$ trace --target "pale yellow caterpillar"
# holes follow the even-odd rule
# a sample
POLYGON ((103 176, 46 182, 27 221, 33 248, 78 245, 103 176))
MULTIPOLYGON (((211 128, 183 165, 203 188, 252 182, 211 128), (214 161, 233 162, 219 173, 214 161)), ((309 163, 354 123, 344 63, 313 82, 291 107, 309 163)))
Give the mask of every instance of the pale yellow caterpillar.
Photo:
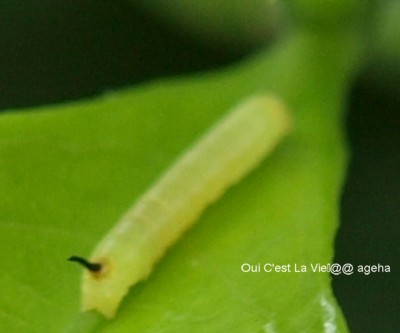
POLYGON ((82 311, 96 310, 109 318, 113 317, 121 301, 131 286, 144 279, 149 275, 155 264, 163 255, 168 247, 172 245, 196 220, 208 204, 219 198, 228 187, 237 182, 258 165, 261 161, 277 144, 290 128, 290 119, 281 102, 276 98, 268 96, 252 97, 238 106, 207 133, 174 164, 127 212, 96 247, 90 258, 90 263, 78 257, 71 257, 70 260, 78 261, 89 269, 84 273, 82 291, 82 311))

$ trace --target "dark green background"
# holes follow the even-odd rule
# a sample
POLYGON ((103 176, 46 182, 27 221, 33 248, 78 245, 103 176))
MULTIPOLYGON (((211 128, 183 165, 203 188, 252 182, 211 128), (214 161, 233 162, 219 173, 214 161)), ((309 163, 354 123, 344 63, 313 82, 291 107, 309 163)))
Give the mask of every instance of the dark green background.
MULTIPOLYGON (((173 27, 123 1, 100 0, 62 1, 39 0, 19 2, 9 0, 0 2, 0 111, 86 98, 162 76, 173 75, 215 68, 238 61, 254 50, 231 48, 227 45, 204 44, 197 41, 183 30, 173 27)), ((399 261, 400 183, 400 71, 390 70, 381 59, 365 67, 352 88, 346 125, 352 153, 348 175, 341 201, 341 225, 336 241, 336 261, 340 263, 365 264, 390 264, 393 272, 365 276, 360 274, 334 277, 334 290, 343 309, 352 333, 397 332, 400 325, 400 288, 398 266, 399 261)))

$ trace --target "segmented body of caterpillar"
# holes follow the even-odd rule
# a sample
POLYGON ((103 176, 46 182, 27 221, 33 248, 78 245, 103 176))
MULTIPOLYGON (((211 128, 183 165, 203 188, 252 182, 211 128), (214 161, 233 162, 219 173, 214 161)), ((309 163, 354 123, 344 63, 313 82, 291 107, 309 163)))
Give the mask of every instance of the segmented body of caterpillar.
POLYGON ((238 106, 207 133, 174 164, 137 202, 120 220, 97 246, 89 260, 99 268, 84 272, 82 291, 82 307, 83 311, 95 309, 109 318, 113 317, 121 301, 131 286, 147 277, 152 270, 154 265, 163 255, 168 247, 174 243, 196 220, 208 204, 219 198, 228 187, 237 182, 258 165, 261 161, 277 144, 288 131, 290 126, 289 117, 282 104, 277 98, 266 96, 252 97, 238 106))

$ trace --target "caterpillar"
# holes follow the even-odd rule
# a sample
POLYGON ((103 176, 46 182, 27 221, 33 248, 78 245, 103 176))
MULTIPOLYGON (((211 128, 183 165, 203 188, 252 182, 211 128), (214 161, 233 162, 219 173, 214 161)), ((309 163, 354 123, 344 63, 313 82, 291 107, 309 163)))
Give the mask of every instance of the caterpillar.
POLYGON ((88 261, 79 257, 73 256, 69 260, 78 262, 87 268, 84 273, 82 287, 82 311, 96 310, 108 318, 114 317, 119 305, 131 286, 142 280, 147 278, 156 263, 170 246, 193 224, 205 208, 220 197, 227 188, 240 180, 260 163, 263 158, 268 154, 289 131, 291 120, 281 101, 275 97, 262 95, 250 98, 237 106, 176 161, 149 190, 145 192, 98 244, 88 261))

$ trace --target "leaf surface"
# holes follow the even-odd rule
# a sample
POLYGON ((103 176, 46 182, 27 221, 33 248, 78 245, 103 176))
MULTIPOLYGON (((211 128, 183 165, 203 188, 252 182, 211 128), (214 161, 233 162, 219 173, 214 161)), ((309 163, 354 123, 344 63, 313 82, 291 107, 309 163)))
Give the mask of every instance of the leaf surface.
POLYGON ((0 331, 5 332, 105 332, 109 333, 144 332, 347 332, 346 325, 332 295, 329 273, 312 273, 310 264, 328 264, 333 259, 333 240, 338 221, 338 200, 345 163, 345 152, 341 125, 342 103, 354 58, 353 45, 340 39, 326 41, 325 36, 301 34, 279 44, 244 64, 215 73, 156 82, 133 89, 107 94, 94 100, 40 108, 34 112, 3 114, 0 118, 0 260, 2 264, 0 303, 0 331), (247 96, 264 92, 276 94, 287 104, 294 119, 294 131, 257 170, 227 192, 221 200, 209 207, 196 224, 164 257, 147 280, 133 287, 113 320, 107 321, 94 314, 78 315, 81 270, 65 261, 71 255, 88 256, 98 241, 128 208, 182 152, 230 108, 247 96), (292 273, 265 273, 262 266, 267 263, 291 266, 292 273), (260 268, 260 272, 242 272, 241 267, 245 262, 260 268), (308 266, 308 273, 294 273, 294 263, 308 266))

